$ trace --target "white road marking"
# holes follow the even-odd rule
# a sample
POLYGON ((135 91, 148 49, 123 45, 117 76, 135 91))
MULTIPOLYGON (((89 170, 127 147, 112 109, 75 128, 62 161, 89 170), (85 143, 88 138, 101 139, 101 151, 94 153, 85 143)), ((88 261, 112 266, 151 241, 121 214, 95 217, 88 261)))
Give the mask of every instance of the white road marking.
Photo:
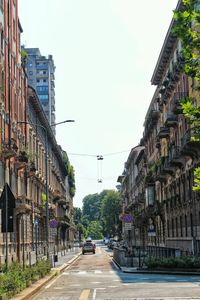
POLYGON ((102 282, 90 282, 93 284, 100 284, 102 282))
POLYGON ((107 286, 110 288, 116 288, 118 286, 107 286))
POLYGON ((67 272, 63 272, 62 275, 69 275, 71 273, 67 272))
POLYGON ((79 284, 73 284, 69 286, 75 287, 79 287, 81 285, 79 284))
POLYGON ((97 299, 96 298, 96 289, 94 289, 92 299, 93 300, 97 299))
POLYGON ((108 272, 112 274, 116 272, 112 270, 110 270, 110 271, 108 272))
POLYGON ((103 272, 100 270, 95 270, 94 272, 95 274, 99 274, 103 272))
POLYGON ((86 271, 79 271, 78 274, 81 275, 86 274, 86 271))
POLYGON ((122 280, 117 279, 112 281, 116 282, 120 282, 122 280))

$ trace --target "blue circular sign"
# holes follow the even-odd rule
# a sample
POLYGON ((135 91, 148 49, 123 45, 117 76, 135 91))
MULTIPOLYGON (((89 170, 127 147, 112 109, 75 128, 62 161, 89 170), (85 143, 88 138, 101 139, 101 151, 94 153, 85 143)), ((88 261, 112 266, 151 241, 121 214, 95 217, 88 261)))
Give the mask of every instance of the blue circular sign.
POLYGON ((128 214, 124 214, 123 217, 123 221, 129 223, 130 221, 131 223, 133 219, 132 215, 128 214))

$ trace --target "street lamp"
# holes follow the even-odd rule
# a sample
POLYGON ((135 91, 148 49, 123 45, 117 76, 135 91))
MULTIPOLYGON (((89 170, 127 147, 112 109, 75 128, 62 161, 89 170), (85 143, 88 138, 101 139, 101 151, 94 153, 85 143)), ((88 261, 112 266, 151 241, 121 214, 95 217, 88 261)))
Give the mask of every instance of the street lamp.
POLYGON ((75 120, 66 120, 56 123, 54 123, 50 125, 51 127, 65 123, 70 122, 75 122, 75 120))

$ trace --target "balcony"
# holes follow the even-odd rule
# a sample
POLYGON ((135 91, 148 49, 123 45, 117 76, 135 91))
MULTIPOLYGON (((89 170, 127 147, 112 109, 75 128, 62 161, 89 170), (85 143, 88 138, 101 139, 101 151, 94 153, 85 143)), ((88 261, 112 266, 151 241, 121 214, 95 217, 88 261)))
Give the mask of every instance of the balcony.
POLYGON ((170 132, 169 128, 164 127, 160 127, 160 129, 158 133, 158 136, 160 139, 167 138, 170 136, 170 132))
POLYGON ((184 92, 177 92, 179 93, 175 93, 172 99, 171 106, 172 112, 175 114, 182 114, 182 111, 181 100, 187 97, 188 95, 188 93, 184 92))
POLYGON ((198 159, 200 155, 200 140, 195 139, 195 128, 189 128, 185 133, 182 139, 181 140, 181 153, 182 155, 191 156, 192 158, 196 158, 198 159))
POLYGON ((149 118, 152 122, 153 121, 154 124, 156 124, 157 120, 158 120, 160 115, 160 111, 159 111, 152 109, 151 109, 149 114, 149 118))
POLYGON ((18 170, 26 167, 28 162, 28 158, 26 152, 24 151, 20 151, 19 155, 16 157, 15 162, 15 168, 18 170))
POLYGON ((57 203, 60 205, 66 205, 67 201, 65 196, 62 195, 60 198, 60 199, 57 200, 57 203))
POLYGON ((158 181, 165 181, 166 179, 169 175, 173 175, 175 171, 173 167, 170 165, 169 158, 167 157, 162 157, 162 163, 157 167, 156 176, 155 174, 155 179, 158 181))
POLYGON ((178 119, 177 115, 174 115, 176 114, 166 112, 165 114, 164 112, 164 125, 167 127, 174 127, 178 125, 178 119))
POLYGON ((17 200, 16 203, 16 215, 25 214, 30 213, 32 210, 31 205, 29 205, 26 201, 26 197, 25 195, 22 195, 18 196, 16 200, 17 200))
POLYGON ((176 166, 181 167, 185 165, 185 159, 182 155, 181 152, 181 148, 177 146, 173 145, 173 147, 172 145, 169 151, 169 164, 172 166, 176 166))
POLYGON ((1 151, 2 157, 6 159, 9 158, 16 156, 17 154, 18 146, 17 148, 16 140, 14 139, 9 139, 11 140, 6 139, 6 140, 2 142, 1 147, 1 151))

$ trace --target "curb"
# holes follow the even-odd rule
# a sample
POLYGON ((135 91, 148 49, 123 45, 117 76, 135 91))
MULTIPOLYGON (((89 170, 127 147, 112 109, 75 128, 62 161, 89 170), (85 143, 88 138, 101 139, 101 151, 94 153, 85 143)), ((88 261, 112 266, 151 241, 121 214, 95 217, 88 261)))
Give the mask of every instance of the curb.
POLYGON ((74 257, 66 263, 57 268, 52 268, 52 274, 48 275, 34 283, 29 287, 25 289, 11 299, 16 300, 28 300, 35 294, 44 286, 54 278, 63 272, 63 271, 77 260, 81 254, 81 252, 74 257))
POLYGON ((135 268, 133 267, 127 268, 129 267, 124 267, 120 266, 118 262, 116 260, 112 259, 114 263, 118 266, 121 271, 125 273, 144 274, 158 274, 175 275, 185 275, 200 276, 200 272, 184 271, 177 271, 159 270, 152 270, 138 269, 136 266, 135 268))

